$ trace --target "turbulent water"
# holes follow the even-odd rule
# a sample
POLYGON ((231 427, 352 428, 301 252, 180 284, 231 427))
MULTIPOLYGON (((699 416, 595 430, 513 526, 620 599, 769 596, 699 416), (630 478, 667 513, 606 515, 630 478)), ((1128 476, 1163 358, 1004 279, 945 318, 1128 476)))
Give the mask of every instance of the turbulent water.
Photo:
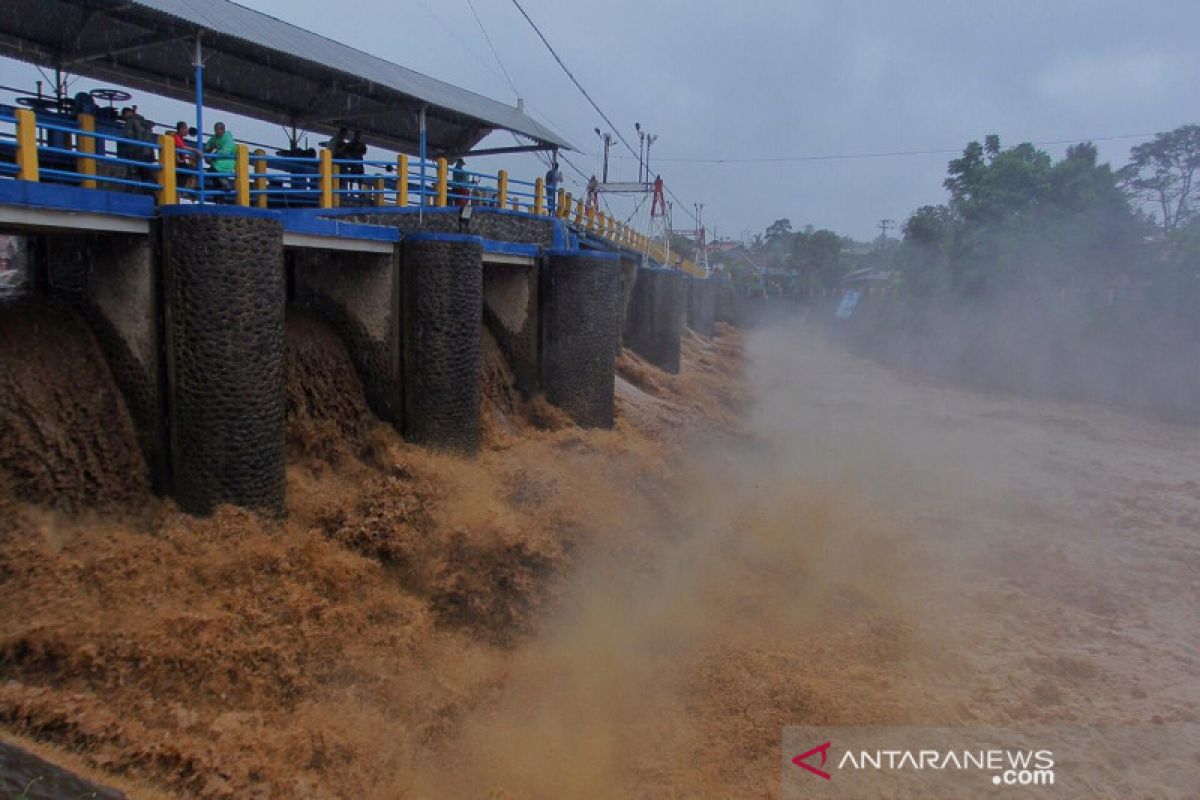
POLYGON ((1196 720, 1200 669, 1195 616, 1200 571, 1200 433, 1094 408, 969 393, 911 382, 827 344, 812 330, 777 325, 746 338, 728 328, 712 343, 689 336, 681 376, 668 376, 628 353, 619 360, 617 430, 580 432, 542 402, 513 395, 492 350, 485 365, 487 450, 474 462, 422 451, 360 414, 362 399, 346 392, 344 350, 318 322, 289 324, 289 518, 282 524, 228 508, 203 521, 177 514, 166 501, 147 501, 102 515, 58 512, 11 496, 5 503, 0 531, 0 720, 27 745, 138 796, 268 797, 669 797, 778 795, 781 728, 794 724, 1196 720))

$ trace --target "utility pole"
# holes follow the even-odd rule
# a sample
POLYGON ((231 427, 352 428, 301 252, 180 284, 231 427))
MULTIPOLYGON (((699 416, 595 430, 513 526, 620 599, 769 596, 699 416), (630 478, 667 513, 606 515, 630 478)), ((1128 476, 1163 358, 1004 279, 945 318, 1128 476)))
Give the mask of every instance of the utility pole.
POLYGON ((608 176, 609 156, 611 145, 613 141, 613 134, 606 132, 601 132, 599 128, 594 128, 595 133, 600 137, 603 143, 604 150, 602 178, 603 183, 608 183, 608 176))
POLYGON ((895 221, 891 219, 884 219, 879 222, 879 227, 881 231, 880 240, 881 244, 886 244, 888 228, 894 226, 895 221))
POLYGON ((643 156, 645 138, 645 134, 642 130, 639 122, 635 122, 635 128, 639 137, 639 149, 638 153, 639 165, 638 182, 642 183, 646 182, 643 176, 644 161, 643 156))
POLYGON ((659 136, 646 134, 646 141, 645 164, 645 181, 649 183, 651 174, 650 161, 650 149, 659 136))

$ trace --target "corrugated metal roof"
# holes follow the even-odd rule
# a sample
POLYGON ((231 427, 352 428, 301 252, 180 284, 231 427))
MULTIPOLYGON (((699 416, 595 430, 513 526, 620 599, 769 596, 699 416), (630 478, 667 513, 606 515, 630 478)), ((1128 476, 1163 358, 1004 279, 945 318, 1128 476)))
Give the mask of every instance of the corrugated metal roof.
POLYGON ((492 129, 510 130, 543 144, 572 149, 566 140, 514 107, 430 77, 228 0, 6 0, 6 13, 0 16, 0 53, 49 65, 66 61, 69 71, 110 80, 186 100, 190 91, 191 51, 187 37, 200 31, 206 54, 206 104, 320 131, 343 125, 362 128, 366 140, 410 150, 417 137, 414 110, 424 103, 429 107, 429 138, 432 151, 451 152, 468 150, 492 129))

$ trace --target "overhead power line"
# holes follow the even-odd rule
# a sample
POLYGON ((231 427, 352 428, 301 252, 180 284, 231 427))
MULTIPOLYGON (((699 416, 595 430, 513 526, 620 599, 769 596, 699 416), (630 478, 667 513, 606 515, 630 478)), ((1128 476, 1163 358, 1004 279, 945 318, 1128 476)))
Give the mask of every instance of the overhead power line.
MULTIPOLYGON (((771 163, 824 161, 916 156, 962 154, 962 147, 919 150, 844 154, 748 157, 730 157, 726 158, 712 157, 660 157, 655 160, 661 162, 723 165, 730 164, 771 163)), ((1036 141, 1029 143, 1037 146, 1069 145, 1087 141, 1092 142, 1152 138, 1157 133, 1143 133, 1096 137, 1082 137, 1073 139, 1036 141)))
MULTIPOLYGON (((512 0, 514 5, 530 25, 567 76, 622 143, 634 157, 641 158, 638 152, 623 135, 618 128, 599 106, 589 93, 567 66, 537 25, 521 5, 519 0, 512 0)), ((667 187, 667 191, 671 196, 686 212, 694 220, 698 221, 694 213, 667 187)))
POLYGON ((467 0, 467 4, 490 49, 508 84, 517 97, 521 96, 510 75, 499 55, 490 36, 476 10, 472 0, 467 0))
POLYGON ((638 153, 619 131, 618 127, 613 123, 567 66, 562 59, 536 24, 520 4, 519 0, 511 0, 518 10, 530 25, 559 65, 595 110, 632 154, 636 157, 638 153))

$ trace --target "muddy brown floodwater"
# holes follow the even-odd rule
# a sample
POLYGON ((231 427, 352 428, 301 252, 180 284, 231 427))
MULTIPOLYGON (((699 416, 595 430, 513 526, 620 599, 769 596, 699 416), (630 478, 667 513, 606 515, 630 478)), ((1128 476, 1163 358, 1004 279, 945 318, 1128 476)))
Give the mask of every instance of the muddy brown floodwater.
POLYGON ((289 518, 283 523, 224 508, 209 520, 186 517, 161 500, 85 516, 12 497, 0 501, 0 723, 22 746, 137 797, 401 798, 774 797, 780 792, 780 736, 784 725, 1196 721, 1199 701, 1200 432, 1091 407, 970 393, 918 382, 842 351, 812 329, 781 325, 746 336, 725 327, 714 343, 688 337, 681 376, 667 376, 629 353, 618 364, 616 431, 579 432, 543 402, 514 396, 495 348, 487 348, 486 451, 474 462, 422 451, 365 417, 341 348, 317 321, 289 323, 289 518))

